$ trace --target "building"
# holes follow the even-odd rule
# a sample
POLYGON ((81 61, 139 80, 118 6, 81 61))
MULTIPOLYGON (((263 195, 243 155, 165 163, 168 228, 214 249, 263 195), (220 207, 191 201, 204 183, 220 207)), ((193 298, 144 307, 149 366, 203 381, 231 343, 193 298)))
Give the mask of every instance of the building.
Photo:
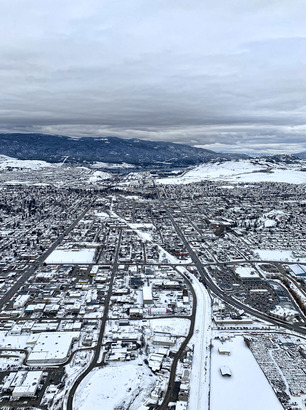
POLYGON ((16 299, 13 304, 13 309, 16 309, 24 307, 28 301, 29 301, 30 297, 29 295, 18 295, 16 299))
POLYGON ((16 375, 12 383, 13 385, 16 379, 16 385, 13 390, 12 395, 13 398, 22 397, 31 397, 35 396, 38 386, 42 379, 43 375, 43 371, 19 371, 16 375))
POLYGON ((227 366, 223 366, 220 368, 220 372, 223 377, 230 377, 232 376, 230 368, 227 366))
POLYGON ((153 302, 152 290, 151 286, 144 286, 143 289, 143 304, 152 304, 153 302))
MULTIPOLYGON (((30 364, 55 364, 64 363, 68 359, 71 346, 74 341, 79 339, 80 332, 44 332, 39 334, 37 338, 34 342, 35 343, 33 349, 28 358, 27 363, 30 364)), ((30 341, 26 342, 30 344, 30 341)))
POLYGON ((153 315, 163 315, 167 313, 168 311, 169 310, 165 307, 157 307, 155 308, 150 308, 150 314, 153 315))
POLYGON ((222 355, 230 355, 231 353, 228 349, 224 349, 219 347, 218 350, 219 354, 222 355))

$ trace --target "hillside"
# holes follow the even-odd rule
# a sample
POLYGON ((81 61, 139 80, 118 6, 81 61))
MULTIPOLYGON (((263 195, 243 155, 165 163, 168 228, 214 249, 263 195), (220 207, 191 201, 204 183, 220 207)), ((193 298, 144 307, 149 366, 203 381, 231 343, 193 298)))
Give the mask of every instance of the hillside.
POLYGON ((251 183, 264 182, 280 182, 298 184, 306 183, 305 161, 296 159, 293 163, 288 163, 287 158, 283 161, 267 158, 257 158, 253 159, 210 163, 200 165, 188 170, 181 175, 167 178, 161 178, 156 181, 161 184, 185 184, 203 181, 226 181, 230 183, 237 182, 251 183))
POLYGON ((15 133, 13 134, 0 134, 0 154, 24 160, 41 160, 49 162, 58 162, 62 161, 67 157, 66 161, 73 163, 93 163, 99 161, 111 163, 120 163, 124 162, 129 164, 146 167, 147 166, 153 167, 182 166, 195 165, 220 159, 225 159, 229 160, 239 158, 247 158, 242 154, 221 154, 211 151, 186 145, 167 142, 157 142, 134 139, 123 139, 115 137, 84 138, 72 138, 65 136, 37 134, 25 134, 15 133))

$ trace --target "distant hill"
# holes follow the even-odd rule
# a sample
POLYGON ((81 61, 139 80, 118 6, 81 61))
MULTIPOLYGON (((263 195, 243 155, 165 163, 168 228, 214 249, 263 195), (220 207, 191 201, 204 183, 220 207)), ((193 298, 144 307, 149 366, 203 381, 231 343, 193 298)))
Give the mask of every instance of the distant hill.
POLYGON ((97 161, 113 163, 126 163, 138 166, 149 167, 185 166, 192 165, 218 160, 229 160, 247 158, 245 154, 222 154, 207 150, 186 145, 167 142, 158 142, 135 139, 125 139, 114 137, 103 137, 91 138, 87 137, 79 138, 73 138, 65 136, 53 135, 12 133, 10 134, 0 134, 0 154, 19 159, 34 160, 43 160, 49 162, 60 162, 67 156, 67 162, 74 163, 92 163, 97 161))
POLYGON ((277 154, 279 155, 275 155, 265 156, 261 157, 262 162, 264 160, 268 163, 274 163, 293 164, 297 164, 301 161, 299 160, 303 157, 299 157, 298 154, 277 154))
POLYGON ((302 152, 295 154, 294 155, 302 159, 306 159, 306 151, 305 151, 303 152, 302 152))

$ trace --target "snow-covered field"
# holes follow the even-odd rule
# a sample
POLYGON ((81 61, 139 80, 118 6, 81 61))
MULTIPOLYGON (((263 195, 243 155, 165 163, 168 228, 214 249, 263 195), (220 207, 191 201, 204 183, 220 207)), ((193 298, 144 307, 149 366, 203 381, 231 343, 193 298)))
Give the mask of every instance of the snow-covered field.
POLYGON ((56 249, 49 255, 45 262, 48 263, 52 264, 61 263, 92 263, 93 261, 94 256, 95 252, 95 249, 90 249, 66 250, 56 249))
POLYGON ((27 169, 38 170, 42 168, 53 167, 60 165, 61 164, 54 164, 48 163, 44 161, 34 160, 20 160, 2 155, 0 155, 0 169, 3 170, 9 168, 27 169))
POLYGON ((253 410, 266 409, 281 410, 283 409, 274 392, 251 352, 245 344, 242 336, 238 336, 222 344, 220 340, 213 340, 212 358, 211 367, 211 410, 231 409, 240 410, 253 410), (231 377, 221 375, 220 370, 221 366, 228 366, 232 374, 231 377), (230 351, 230 355, 222 355, 218 353, 218 348, 226 349, 230 351))
POLYGON ((150 320, 150 324, 151 328, 154 332, 163 332, 167 333, 167 332, 171 333, 172 336, 187 336, 190 326, 190 320, 188 319, 172 318, 167 318, 163 319, 158 319, 150 320))
POLYGON ((85 378, 77 389, 73 404, 73 408, 79 410, 113 410, 121 405, 125 408, 132 410, 138 410, 154 385, 155 379, 148 367, 137 360, 127 363, 121 363, 117 365, 109 365, 103 368, 95 369, 85 378))
POLYGON ((180 177, 163 178, 157 179, 157 183, 162 184, 184 184, 206 180, 214 181, 223 180, 231 182, 247 182, 252 183, 269 181, 267 182, 282 182, 298 184, 302 183, 306 183, 306 173, 299 170, 301 166, 288 166, 288 169, 284 170, 284 169, 276 166, 269 172, 266 164, 260 164, 253 163, 248 160, 241 160, 239 161, 229 161, 221 163, 209 163, 200 165, 188 171, 180 177))
POLYGON ((255 249, 254 252, 259 255, 259 256, 262 260, 281 261, 293 262, 295 261, 306 262, 306 258, 301 257, 301 258, 294 257, 291 250, 277 250, 271 249, 273 250, 267 249, 255 249))

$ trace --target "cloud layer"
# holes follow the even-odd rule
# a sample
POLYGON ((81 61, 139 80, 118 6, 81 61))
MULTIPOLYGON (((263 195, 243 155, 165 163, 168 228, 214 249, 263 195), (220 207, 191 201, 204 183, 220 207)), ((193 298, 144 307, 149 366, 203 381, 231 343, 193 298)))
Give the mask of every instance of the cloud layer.
POLYGON ((304 0, 255 0, 251 2, 240 2, 236 0, 193 0, 189 1, 175 0, 112 0, 65 1, 53 0, 1 0, 0 11, 0 126, 2 131, 45 132, 81 136, 111 135, 182 142, 222 151, 267 152, 299 151, 306 150, 305 128, 306 84, 306 4, 304 0))

